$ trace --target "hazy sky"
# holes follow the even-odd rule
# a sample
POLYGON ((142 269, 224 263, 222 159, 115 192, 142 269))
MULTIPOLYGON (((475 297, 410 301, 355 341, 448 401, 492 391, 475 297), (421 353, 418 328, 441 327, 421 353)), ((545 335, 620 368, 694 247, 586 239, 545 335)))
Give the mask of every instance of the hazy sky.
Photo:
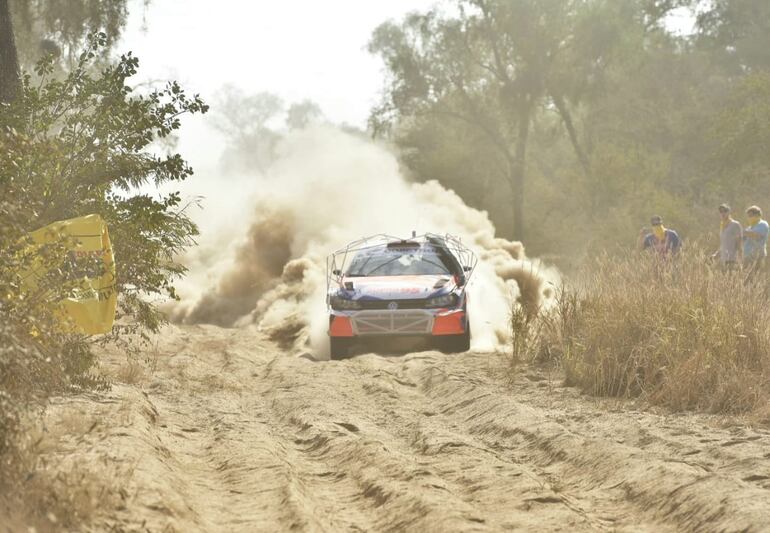
POLYGON ((185 87, 209 97, 223 84, 232 83, 249 92, 269 91, 279 94, 288 102, 309 98, 317 102, 332 121, 364 126, 369 111, 383 83, 380 62, 364 50, 374 28, 387 19, 400 17, 411 10, 423 10, 434 4, 436 0, 218 0, 152 0, 145 12, 141 0, 133 0, 130 20, 119 50, 132 50, 141 58, 141 76, 178 79, 185 87))
MULTIPOLYGON (((409 11, 426 9, 439 2, 435 0, 221 0, 152 0, 145 10, 143 0, 131 0, 129 22, 117 52, 132 51, 140 58, 140 79, 176 79, 190 92, 198 92, 211 104, 218 89, 226 84, 233 84, 248 93, 267 91, 280 95, 288 104, 307 98, 314 100, 332 122, 364 127, 370 109, 376 103, 383 84, 383 72, 380 60, 364 50, 374 28, 388 19, 399 19, 409 11)), ((208 128, 205 117, 184 120, 179 149, 197 167, 215 165, 222 139, 208 128)), ((672 26, 681 28, 689 26, 687 18, 672 17, 672 26)))

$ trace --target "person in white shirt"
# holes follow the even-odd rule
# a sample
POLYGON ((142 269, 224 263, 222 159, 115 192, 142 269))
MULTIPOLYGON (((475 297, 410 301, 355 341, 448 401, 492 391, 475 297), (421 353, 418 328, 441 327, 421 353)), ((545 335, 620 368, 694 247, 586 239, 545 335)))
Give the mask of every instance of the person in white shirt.
POLYGON ((743 247, 743 229, 740 223, 732 218, 730 205, 725 204, 721 204, 718 209, 721 218, 720 227, 720 245, 718 250, 714 253, 712 257, 717 258, 723 271, 730 272, 736 270, 742 261, 743 247))

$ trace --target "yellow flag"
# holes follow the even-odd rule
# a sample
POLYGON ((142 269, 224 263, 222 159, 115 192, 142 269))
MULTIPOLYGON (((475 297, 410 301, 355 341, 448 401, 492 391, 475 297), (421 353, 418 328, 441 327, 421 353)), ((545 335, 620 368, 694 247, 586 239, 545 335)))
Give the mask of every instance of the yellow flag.
MULTIPOLYGON (((32 232, 30 236, 35 245, 54 244, 62 244, 66 254, 61 263, 69 262, 68 279, 73 285, 68 297, 51 304, 55 306, 55 314, 61 319, 61 328, 65 331, 90 335, 110 332, 114 322, 117 299, 115 264, 107 227, 100 215, 88 215, 82 217, 56 222, 32 232)), ((25 279, 25 285, 34 286, 40 273, 36 272, 25 279)))

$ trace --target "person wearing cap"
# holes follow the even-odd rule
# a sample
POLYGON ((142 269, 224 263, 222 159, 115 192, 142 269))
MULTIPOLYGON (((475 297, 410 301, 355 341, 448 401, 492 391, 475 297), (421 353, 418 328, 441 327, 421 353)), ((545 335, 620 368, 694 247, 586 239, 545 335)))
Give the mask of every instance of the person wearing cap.
POLYGON ((740 223, 732 218, 730 205, 725 204, 721 204, 718 209, 720 216, 720 242, 719 249, 711 256, 718 260, 723 271, 734 271, 742 261, 743 245, 743 229, 740 223))
POLYGON ((639 237, 638 247, 642 250, 654 250, 660 258, 667 258, 676 255, 679 251, 681 247, 681 240, 676 231, 664 227, 662 216, 655 215, 651 219, 652 232, 650 233, 647 228, 642 228, 639 237))
POLYGON ((747 281, 751 280, 760 272, 764 269, 767 253, 767 248, 768 234, 770 234, 770 227, 767 221, 762 219, 762 210, 757 206, 751 206, 746 211, 748 224, 744 230, 743 255, 744 268, 747 272, 747 281))

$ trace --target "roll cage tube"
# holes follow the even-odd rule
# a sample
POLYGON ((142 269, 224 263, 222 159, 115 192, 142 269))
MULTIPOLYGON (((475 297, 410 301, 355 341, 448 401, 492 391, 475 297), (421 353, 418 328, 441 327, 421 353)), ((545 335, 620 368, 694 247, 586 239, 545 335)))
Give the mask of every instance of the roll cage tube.
POLYGON ((428 243, 434 247, 442 261, 456 278, 459 292, 463 293, 474 272, 478 262, 476 254, 464 245, 459 238, 448 234, 442 235, 429 233, 405 239, 385 234, 377 234, 354 241, 334 252, 327 257, 327 287, 326 304, 330 306, 331 286, 342 287, 342 281, 353 257, 359 252, 380 247, 421 246, 428 243))
POLYGON ((456 278, 458 282, 458 286, 462 287, 466 285, 466 278, 464 269, 457 259, 440 240, 432 236, 428 236, 427 240, 438 250, 438 254, 444 264, 448 267, 450 271, 456 278))

